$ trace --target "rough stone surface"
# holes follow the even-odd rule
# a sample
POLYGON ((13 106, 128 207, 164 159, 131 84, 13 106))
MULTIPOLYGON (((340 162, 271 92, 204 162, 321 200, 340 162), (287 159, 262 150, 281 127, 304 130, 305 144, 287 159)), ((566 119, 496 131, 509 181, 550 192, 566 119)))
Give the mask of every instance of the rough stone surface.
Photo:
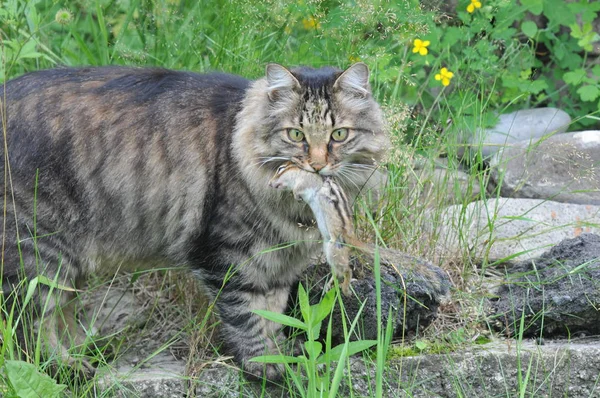
POLYGON ((521 260, 536 257, 563 239, 572 238, 586 232, 600 233, 600 206, 571 204, 535 199, 519 199, 499 198, 485 201, 477 201, 464 206, 457 205, 448 207, 440 214, 436 224, 438 228, 435 232, 438 237, 436 244, 436 250, 440 256, 455 256, 461 253, 461 248, 467 247, 471 249, 469 255, 477 259, 487 258, 489 263, 504 259, 521 260))
MULTIPOLYGON (((596 396, 599 392, 597 384, 600 376, 600 346, 587 343, 550 343, 544 346, 536 346, 532 341, 516 345, 513 340, 503 343, 492 343, 463 352, 441 355, 430 355, 407 358, 395 361, 384 376, 384 386, 383 397, 467 397, 518 396, 520 391, 525 392, 524 396, 534 396, 538 397, 555 396, 583 397, 596 396), (519 386, 519 372, 524 380, 528 365, 532 364, 530 371, 528 382, 519 386)), ((375 370, 357 361, 353 365, 353 385, 356 397, 372 397, 375 370), (363 370, 363 378, 357 377, 359 368, 363 370)))
POLYGON ((483 157, 489 157, 495 153, 504 146, 518 141, 538 139, 547 135, 565 132, 572 121, 567 113, 559 109, 553 108, 535 108, 537 109, 519 110, 508 114, 500 115, 498 123, 494 127, 487 129, 477 129, 475 133, 471 134, 465 138, 466 144, 474 151, 478 151, 481 147, 481 153, 483 157))
MULTIPOLYGON (((212 363, 206 360, 187 362, 189 355, 189 346, 181 341, 187 337, 182 324, 177 320, 167 290, 158 285, 155 290, 151 277, 149 287, 140 287, 143 277, 134 280, 134 288, 130 287, 132 277, 125 275, 113 284, 105 284, 82 293, 83 311, 92 322, 85 327, 100 336, 121 335, 124 340, 116 344, 119 348, 111 354, 110 366, 98 368, 98 388, 110 396, 129 397, 170 397, 195 396, 204 397, 217 396, 221 397, 260 396, 261 384, 246 381, 237 367, 227 358, 219 358, 212 363)), ((395 335, 408 335, 428 325, 436 316, 441 296, 447 292, 449 285, 447 277, 440 269, 424 261, 393 250, 383 250, 394 255, 396 267, 406 269, 402 276, 390 266, 381 264, 383 327, 387 324, 388 312, 392 310, 394 331, 395 335), (411 270, 415 264, 429 266, 439 279, 446 284, 438 288, 419 277, 411 270)), ((358 279, 352 281, 352 291, 357 296, 343 297, 347 318, 355 319, 364 300, 365 302, 360 323, 353 338, 377 339, 376 290, 373 274, 364 262, 354 259, 355 275, 358 279)), ((322 291, 329 278, 329 265, 317 263, 307 275, 312 282, 311 293, 322 291)), ((339 312, 334 314, 333 343, 338 344, 345 339, 339 312)), ((282 388, 275 396, 283 396, 286 388, 282 388)), ((277 390, 274 386, 268 390, 274 395, 277 390)))
MULTIPOLYGON (((383 397, 413 397, 417 398, 466 396, 471 397, 518 396, 521 391, 524 396, 568 396, 572 398, 600 396, 600 344, 596 341, 581 339, 574 341, 552 341, 540 346, 528 340, 519 344, 511 340, 492 343, 470 349, 464 352, 399 358, 392 361, 384 374, 383 397)), ((218 397, 260 397, 271 398, 289 396, 288 390, 294 386, 263 386, 259 383, 249 383, 241 380, 237 371, 222 364, 203 371, 193 378, 174 377, 170 379, 146 377, 144 384, 150 387, 140 392, 131 391, 130 397, 159 397, 184 396, 209 398, 218 397)), ((375 389, 375 368, 370 360, 364 361, 358 357, 350 360, 350 378, 344 377, 338 396, 350 396, 350 388, 354 397, 373 397, 375 389)), ((122 377, 119 383, 127 383, 127 377, 122 377)), ((136 376, 143 380, 143 371, 136 376)))
POLYGON ((495 325, 507 335, 521 333, 525 336, 555 336, 568 337, 581 333, 600 335, 600 236, 593 234, 583 234, 578 237, 565 240, 537 258, 519 263, 508 270, 508 274, 498 293, 499 297, 492 305, 494 314, 498 321, 495 325), (519 327, 523 319, 525 328, 519 327))
MULTIPOLYGON (((447 291, 450 284, 448 278, 442 270, 423 260, 403 254, 405 261, 396 263, 394 267, 381 263, 381 298, 382 328, 386 327, 390 310, 393 317, 393 333, 395 337, 413 334, 427 326, 436 318, 440 300, 447 291), (444 284, 440 292, 421 278, 416 278, 409 273, 400 274, 397 270, 402 269, 412 269, 415 263, 426 264, 438 273, 444 284)), ((342 296, 346 318, 353 320, 359 316, 358 328, 351 339, 377 339, 378 334, 377 311, 377 296, 375 279, 371 268, 360 264, 355 258, 353 265, 355 278, 352 282, 352 291, 350 297, 342 296)), ((307 283, 310 287, 309 292, 314 296, 310 299, 315 303, 320 300, 320 292, 324 291, 328 282, 328 267, 325 263, 311 267, 307 272, 307 283)), ((332 330, 332 341, 336 344, 343 342, 345 337, 339 306, 334 306, 332 330)))
MULTIPOLYGON (((188 384, 185 377, 185 361, 174 359, 167 354, 162 353, 156 356, 146 363, 143 367, 139 367, 128 365, 118 366, 109 370, 101 368, 99 371, 104 373, 99 383, 100 388, 105 392, 118 397, 130 397, 134 396, 145 397, 160 397, 171 398, 186 396, 185 395, 189 388, 188 384)), ((121 359, 121 362, 135 361, 134 358, 126 357, 121 359)))
POLYGON ((504 197, 512 197, 546 199, 562 202, 600 205, 600 173, 597 169, 600 164, 600 131, 582 131, 555 135, 534 143, 527 141, 519 141, 503 148, 491 159, 490 186, 500 186, 500 195, 504 197))

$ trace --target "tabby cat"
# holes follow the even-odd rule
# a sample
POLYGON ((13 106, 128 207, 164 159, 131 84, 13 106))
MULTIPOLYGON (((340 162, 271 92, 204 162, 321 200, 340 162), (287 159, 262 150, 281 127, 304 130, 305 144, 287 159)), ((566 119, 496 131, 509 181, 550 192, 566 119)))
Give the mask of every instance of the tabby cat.
MULTIPOLYGON (((255 81, 224 74, 200 74, 167 70, 118 67, 62 68, 31 73, 5 83, 1 107, 7 140, 2 165, 6 183, 3 240, 3 293, 9 304, 18 303, 24 281, 41 274, 73 288, 88 274, 113 272, 124 264, 189 266, 216 301, 228 352, 253 376, 276 379, 281 369, 247 361, 257 355, 276 351, 282 336, 279 326, 250 312, 256 309, 284 312, 290 290, 319 246, 319 230, 302 227, 312 223, 311 209, 288 193, 267 187, 270 180, 280 165, 290 161, 301 169, 335 179, 351 199, 370 176, 389 144, 379 107, 370 93, 368 66, 360 62, 343 71, 332 68, 289 70, 277 64, 267 65, 265 77, 255 81)), ((62 345, 64 333, 76 334, 68 310, 61 316, 46 316, 46 329, 52 342, 70 362, 66 348, 62 345)), ((67 292, 48 294, 48 288, 37 296, 37 303, 46 303, 47 314, 53 314, 69 300, 67 292)))

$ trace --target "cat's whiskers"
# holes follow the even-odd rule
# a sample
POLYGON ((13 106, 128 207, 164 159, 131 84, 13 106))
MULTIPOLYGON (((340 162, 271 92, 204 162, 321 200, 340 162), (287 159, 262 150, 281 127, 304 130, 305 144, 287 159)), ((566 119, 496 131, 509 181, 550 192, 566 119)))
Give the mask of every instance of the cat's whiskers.
POLYGON ((360 188, 356 182, 355 182, 353 177, 357 176, 358 174, 357 173, 350 170, 349 169, 339 168, 339 169, 336 174, 337 175, 344 178, 339 180, 341 181, 340 182, 345 185, 349 185, 344 183, 348 182, 353 184, 356 189, 360 190, 360 188))
POLYGON ((255 166, 259 166, 259 168, 271 162, 280 161, 284 162, 292 160, 288 157, 259 157, 257 161, 251 165, 255 166))
POLYGON ((365 164, 357 163, 343 163, 341 167, 358 169, 365 170, 372 170, 372 171, 376 170, 379 166, 365 164))
MULTIPOLYGON (((252 176, 257 176, 259 168, 260 169, 269 163, 279 161, 283 163, 284 162, 292 160, 288 157, 280 157, 275 156, 271 157, 258 157, 254 163, 250 163, 251 168, 250 172, 252 176)), ((242 174, 245 170, 240 170, 233 176, 237 177, 242 174)))
POLYGON ((357 176, 362 176, 364 180, 365 173, 366 175, 368 172, 372 172, 376 169, 374 168, 370 168, 354 167, 357 165, 353 164, 343 163, 340 168, 357 176))

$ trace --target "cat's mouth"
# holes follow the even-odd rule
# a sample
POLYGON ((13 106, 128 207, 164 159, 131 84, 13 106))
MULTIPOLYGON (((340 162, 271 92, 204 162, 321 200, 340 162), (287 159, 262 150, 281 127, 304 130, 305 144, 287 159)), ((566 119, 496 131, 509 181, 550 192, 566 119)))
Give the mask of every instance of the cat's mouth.
POLYGON ((318 165, 311 165, 308 161, 294 158, 290 160, 299 168, 305 171, 318 174, 322 176, 331 176, 335 174, 334 170, 336 169, 335 165, 329 164, 323 165, 325 166, 320 165, 316 167, 318 165))
POLYGON ((292 163, 293 163, 299 168, 305 171, 313 173, 320 173, 312 167, 308 162, 304 161, 294 158, 291 159, 292 163))

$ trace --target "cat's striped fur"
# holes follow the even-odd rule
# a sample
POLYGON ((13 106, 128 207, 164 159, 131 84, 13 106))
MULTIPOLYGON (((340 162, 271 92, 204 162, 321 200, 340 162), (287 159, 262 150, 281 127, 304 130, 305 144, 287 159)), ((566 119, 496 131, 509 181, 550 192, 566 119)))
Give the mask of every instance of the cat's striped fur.
MULTIPOLYGON (((276 64, 268 65, 266 77, 252 82, 236 76, 119 67, 63 68, 30 73, 6 83, 2 91, 2 118, 6 123, 6 149, 0 163, 6 178, 6 216, 4 220, 3 294, 10 304, 18 301, 20 281, 42 274, 70 287, 92 272, 113 272, 124 264, 189 266, 216 301, 228 350, 252 375, 277 378, 278 368, 247 362, 253 356, 274 351, 281 337, 279 326, 251 313, 255 308, 283 312, 291 288, 318 247, 319 231, 298 226, 311 223, 311 210, 286 193, 267 187, 270 179, 281 164, 291 162, 305 170, 335 179, 352 199, 367 180, 388 145, 380 110, 370 93, 367 67, 359 62, 343 72, 333 68, 288 70, 276 64), (331 135, 340 128, 348 130, 343 141, 333 141, 331 135)), ((47 329, 55 346, 70 323, 66 313, 64 318, 49 317, 47 329)), ((65 292, 60 297, 55 291, 47 308, 51 314, 66 301, 65 292)), ((37 303, 43 303, 46 293, 40 293, 37 303)))

